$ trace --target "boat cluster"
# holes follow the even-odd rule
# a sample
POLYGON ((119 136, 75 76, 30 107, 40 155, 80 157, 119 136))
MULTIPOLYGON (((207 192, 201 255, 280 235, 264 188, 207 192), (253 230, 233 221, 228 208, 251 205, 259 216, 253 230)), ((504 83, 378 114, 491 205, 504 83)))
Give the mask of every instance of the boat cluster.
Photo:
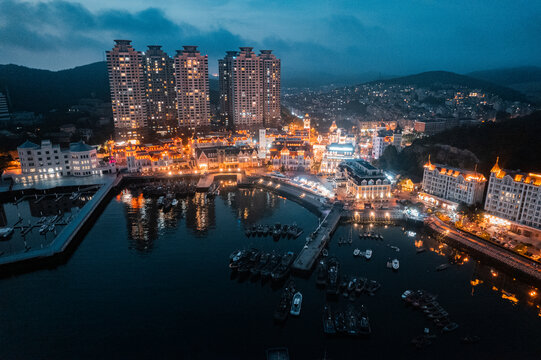
POLYGON ((329 305, 324 305, 323 324, 324 333, 328 335, 336 335, 334 334, 353 336, 363 336, 371 334, 371 329, 368 315, 364 306, 361 306, 360 309, 356 308, 351 305, 347 307, 346 311, 332 311, 329 305))
POLYGON ((370 280, 364 277, 356 276, 340 275, 340 263, 335 257, 331 257, 326 260, 322 259, 317 266, 316 271, 316 284, 320 286, 326 286, 326 291, 328 295, 339 295, 340 293, 345 297, 349 297, 351 301, 357 296, 364 293, 373 296, 377 290, 381 287, 381 284, 374 280, 370 280))
POLYGON ((302 302, 302 294, 296 289, 294 281, 291 278, 285 285, 282 292, 279 302, 275 310, 274 315, 274 319, 279 322, 282 322, 286 320, 289 314, 296 316, 299 316, 300 314, 302 302))
POLYGON ((364 232, 359 234, 359 238, 362 239, 368 239, 383 240, 383 235, 380 234, 375 232, 364 232))
POLYGON ((245 230, 245 235, 248 237, 252 236, 255 237, 257 236, 262 237, 271 236, 277 240, 281 238, 298 238, 303 232, 302 228, 301 228, 294 223, 293 225, 281 225, 279 222, 274 225, 267 225, 269 224, 261 225, 253 225, 245 230))
POLYGON ((266 253, 254 248, 248 249, 237 250, 230 255, 230 260, 229 267, 240 274, 245 274, 255 276, 259 276, 262 278, 271 278, 276 281, 282 280, 286 278, 290 271, 290 268, 295 258, 295 254, 290 251, 283 254, 276 252, 266 253))
POLYGON ((162 209, 164 211, 162 212, 167 212, 178 205, 178 201, 175 197, 173 193, 168 193, 167 195, 163 196, 163 195, 158 198, 157 202, 158 208, 162 209))
POLYGON ((155 197, 166 196, 170 194, 174 197, 183 197, 195 194, 196 190, 196 185, 191 183, 178 182, 170 183, 158 182, 154 182, 145 185, 141 188, 141 184, 133 184, 128 186, 130 190, 141 190, 144 196, 147 197, 155 197))
POLYGON ((428 319, 432 320, 437 327, 441 328, 445 332, 449 332, 458 328, 458 324, 450 320, 448 312, 436 301, 437 296, 429 293, 423 290, 418 290, 414 291, 410 290, 406 290, 402 295, 402 299, 413 307, 422 311, 428 319))

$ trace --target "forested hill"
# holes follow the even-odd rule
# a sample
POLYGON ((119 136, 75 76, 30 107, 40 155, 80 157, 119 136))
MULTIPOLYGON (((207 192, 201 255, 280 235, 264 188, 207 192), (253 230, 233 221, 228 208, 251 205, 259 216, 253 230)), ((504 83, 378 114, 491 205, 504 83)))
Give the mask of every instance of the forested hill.
POLYGON ((484 123, 478 126, 461 127, 453 128, 426 138, 417 140, 410 146, 399 153, 389 147, 378 161, 382 167, 398 171, 419 181, 422 176, 422 166, 426 161, 429 153, 433 162, 473 169, 476 164, 479 171, 487 176, 497 157, 500 157, 500 166, 505 168, 530 172, 541 172, 541 142, 538 137, 541 132, 541 110, 526 116, 495 123, 484 123))
POLYGON ((442 89, 446 89, 452 86, 464 87, 470 89, 481 89, 486 92, 500 96, 503 100, 518 101, 527 101, 526 96, 518 91, 483 80, 446 71, 430 71, 412 75, 383 80, 372 81, 368 84, 375 84, 379 83, 385 86, 394 85, 409 85, 427 88, 435 90, 442 89))
POLYGON ((110 101, 107 67, 105 62, 94 63, 65 70, 57 71, 34 69, 16 65, 0 65, 0 91, 8 90, 12 111, 32 111, 41 113, 53 110, 64 110, 68 107, 77 103, 82 98, 96 98, 105 101, 110 101))

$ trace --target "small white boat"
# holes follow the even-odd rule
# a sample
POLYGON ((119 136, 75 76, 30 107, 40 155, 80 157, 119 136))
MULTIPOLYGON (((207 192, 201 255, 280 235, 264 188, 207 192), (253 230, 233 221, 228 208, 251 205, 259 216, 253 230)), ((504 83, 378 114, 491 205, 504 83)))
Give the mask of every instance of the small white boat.
POLYGON ((371 258, 372 256, 372 250, 370 249, 368 249, 366 250, 364 255, 367 260, 371 258))
POLYGON ((401 296, 404 301, 410 294, 412 294, 412 291, 410 290, 406 290, 401 296))
POLYGON ((296 316, 300 315, 301 308, 302 302, 302 294, 299 292, 298 292, 294 294, 290 311, 291 315, 295 315, 296 316))
POLYGON ((12 234, 14 230, 13 227, 2 227, 4 228, 0 228, 0 238, 6 239, 7 238, 12 234))
POLYGON ((177 206, 178 202, 178 200, 177 199, 173 199, 171 203, 172 206, 177 206))
POLYGON ((39 233, 42 234, 43 234, 48 231, 48 229, 49 225, 47 224, 43 225, 42 225, 39 230, 39 233))
POLYGON ((399 260, 397 259, 393 259, 391 263, 392 269, 394 270, 398 270, 399 268, 399 260))
POLYGON ((391 248, 397 252, 401 251, 399 250, 401 249, 396 246, 390 246, 390 248, 391 248))
POLYGON ((406 233, 408 237, 414 237, 416 236, 416 232, 412 231, 407 231, 406 233))
POLYGON ((328 250, 327 249, 323 249, 322 251, 322 255, 325 257, 329 256, 328 255, 328 250))
POLYGON ((358 256, 359 256, 361 252, 360 249, 356 248, 353 252, 353 255, 357 257, 358 256))

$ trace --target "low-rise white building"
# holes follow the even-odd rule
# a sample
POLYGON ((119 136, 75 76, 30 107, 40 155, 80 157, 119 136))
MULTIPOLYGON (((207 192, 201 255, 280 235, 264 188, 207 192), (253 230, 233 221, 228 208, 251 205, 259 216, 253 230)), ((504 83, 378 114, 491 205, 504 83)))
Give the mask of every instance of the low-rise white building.
POLYGON ((86 176, 103 174, 112 172, 112 167, 105 165, 101 166, 98 161, 96 148, 81 142, 74 143, 70 144, 69 148, 63 149, 57 144, 52 144, 50 140, 43 140, 40 145, 27 141, 17 148, 20 165, 20 171, 4 174, 3 177, 12 179, 16 182, 31 182, 55 178, 63 176, 86 176))
POLYGON ((467 205, 471 205, 482 202, 485 186, 487 181, 485 177, 478 172, 449 167, 442 165, 432 164, 429 157, 428 161, 424 166, 424 170, 422 186, 423 191, 419 196, 423 201, 437 205, 443 205, 443 207, 455 207, 462 202, 467 205))

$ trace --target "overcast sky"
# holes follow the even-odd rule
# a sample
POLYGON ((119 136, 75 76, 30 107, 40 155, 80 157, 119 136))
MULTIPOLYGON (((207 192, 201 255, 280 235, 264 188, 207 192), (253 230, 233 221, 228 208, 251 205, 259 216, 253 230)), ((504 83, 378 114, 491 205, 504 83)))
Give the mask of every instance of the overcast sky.
POLYGON ((227 51, 241 46, 253 46, 257 49, 271 49, 281 58, 285 74, 302 73, 356 74, 373 71, 398 75, 431 70, 447 70, 461 73, 492 68, 541 64, 541 1, 507 0, 291 0, 188 0, 122 0, 40 1, 0 0, 0 64, 12 63, 47 69, 62 69, 103 60, 105 50, 111 49, 114 39, 132 39, 135 47, 143 52, 148 44, 160 44, 171 54, 183 45, 199 45, 201 51, 209 56, 210 71, 215 73, 217 60, 227 51))

